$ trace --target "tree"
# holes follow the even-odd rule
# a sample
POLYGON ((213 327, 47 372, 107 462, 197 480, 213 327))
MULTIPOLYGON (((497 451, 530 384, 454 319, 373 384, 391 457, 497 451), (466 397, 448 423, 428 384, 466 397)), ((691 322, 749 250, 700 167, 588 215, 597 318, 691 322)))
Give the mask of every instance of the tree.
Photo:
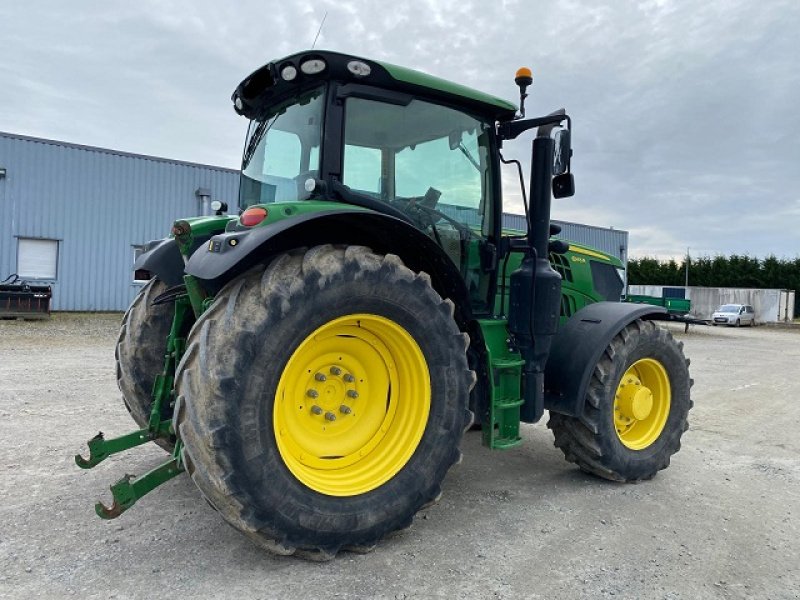
MULTIPOLYGON (((735 254, 728 257, 717 255, 713 257, 703 256, 689 260, 689 284, 694 286, 786 289, 795 290, 795 314, 800 314, 800 257, 793 259, 778 259, 773 254, 763 259, 735 254)), ((640 285, 682 286, 685 281, 686 258, 680 265, 674 259, 662 260, 650 257, 628 260, 628 284, 640 285)))

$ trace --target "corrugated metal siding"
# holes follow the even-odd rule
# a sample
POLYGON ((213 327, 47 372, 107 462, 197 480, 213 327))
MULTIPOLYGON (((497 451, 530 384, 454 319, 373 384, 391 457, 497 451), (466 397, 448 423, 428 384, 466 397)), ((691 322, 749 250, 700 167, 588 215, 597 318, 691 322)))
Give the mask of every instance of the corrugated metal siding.
MULTIPOLYGON (((618 258, 627 265, 628 231, 613 229, 556 220, 552 220, 554 224, 561 226, 562 230, 557 237, 565 240, 574 242, 594 248, 618 258)), ((511 229, 526 231, 525 215, 503 213, 503 227, 511 229)))
POLYGON ((164 237, 175 218, 200 214, 200 202, 194 192, 199 188, 209 188, 212 199, 220 199, 235 207, 238 191, 238 173, 232 170, 25 137, 0 132, 0 166, 7 168, 7 176, 0 183, 0 279, 16 271, 18 237, 59 239, 58 274, 53 286, 52 309, 57 310, 125 310, 140 287, 132 282, 133 245, 164 237))
MULTIPOLYGON (((57 310, 125 310, 140 287, 132 282, 133 245, 164 237, 171 223, 177 218, 201 214, 201 205, 194 192, 199 188, 209 188, 212 199, 220 199, 235 207, 238 194, 238 171, 41 139, 0 132, 0 167, 7 168, 7 175, 0 183, 0 280, 17 270, 17 237, 59 239, 58 275, 53 287, 52 309, 57 310)), ((562 226, 561 238, 593 247, 627 261, 627 232, 560 221, 553 221, 562 226)), ((503 227, 526 231, 524 215, 503 214, 503 227)), ((456 211, 452 216, 464 220, 463 211, 456 211)))

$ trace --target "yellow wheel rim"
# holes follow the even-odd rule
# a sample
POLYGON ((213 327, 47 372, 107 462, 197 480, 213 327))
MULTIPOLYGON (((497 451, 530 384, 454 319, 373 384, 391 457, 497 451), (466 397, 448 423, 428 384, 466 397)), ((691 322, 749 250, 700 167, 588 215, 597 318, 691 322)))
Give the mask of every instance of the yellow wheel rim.
POLYGON ((330 321, 312 332, 291 355, 278 383, 273 412, 273 426, 278 449, 286 466, 299 481, 313 490, 332 496, 351 496, 368 492, 387 482, 405 466, 418 446, 426 427, 430 408, 431 392, 429 368, 419 345, 405 329, 390 319, 370 314, 353 314, 330 321))
POLYGON ((670 412, 671 390, 669 378, 665 368, 659 361, 649 358, 637 360, 630 366, 623 375, 617 387, 614 403, 614 423, 618 437, 625 446, 634 450, 641 450, 647 448, 656 441, 664 429, 670 412))

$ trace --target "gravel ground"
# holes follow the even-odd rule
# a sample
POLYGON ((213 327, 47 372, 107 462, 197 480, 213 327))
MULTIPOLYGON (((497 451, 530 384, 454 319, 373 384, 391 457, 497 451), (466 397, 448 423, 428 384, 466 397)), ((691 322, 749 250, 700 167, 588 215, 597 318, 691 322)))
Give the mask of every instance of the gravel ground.
POLYGON ((344 554, 324 565, 275 557, 260 551, 213 513, 185 475, 172 480, 115 521, 104 522, 93 514, 96 499, 110 500, 108 486, 125 472, 144 473, 165 458, 158 447, 141 447, 86 472, 78 469, 71 458, 98 429, 115 436, 133 428, 119 397, 114 376, 114 344, 120 315, 57 315, 49 322, 0 321, 0 597, 7 598, 334 598, 800 598, 800 401, 800 330, 694 328, 687 334, 674 328, 692 362, 695 407, 690 416, 691 428, 670 468, 651 481, 636 485, 611 484, 585 475, 564 461, 543 424, 526 427, 522 446, 502 453, 482 449, 478 433, 466 434, 464 463, 448 474, 441 503, 418 516, 412 529, 383 542, 369 555, 344 554))

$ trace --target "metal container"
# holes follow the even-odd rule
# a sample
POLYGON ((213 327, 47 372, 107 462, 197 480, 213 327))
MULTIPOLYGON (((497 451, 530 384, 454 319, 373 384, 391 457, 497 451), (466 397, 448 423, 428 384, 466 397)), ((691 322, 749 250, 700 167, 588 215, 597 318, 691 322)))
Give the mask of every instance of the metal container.
POLYGON ((31 285, 24 281, 18 283, 0 284, 0 318, 49 319, 50 315, 50 303, 52 295, 51 286, 31 285))

